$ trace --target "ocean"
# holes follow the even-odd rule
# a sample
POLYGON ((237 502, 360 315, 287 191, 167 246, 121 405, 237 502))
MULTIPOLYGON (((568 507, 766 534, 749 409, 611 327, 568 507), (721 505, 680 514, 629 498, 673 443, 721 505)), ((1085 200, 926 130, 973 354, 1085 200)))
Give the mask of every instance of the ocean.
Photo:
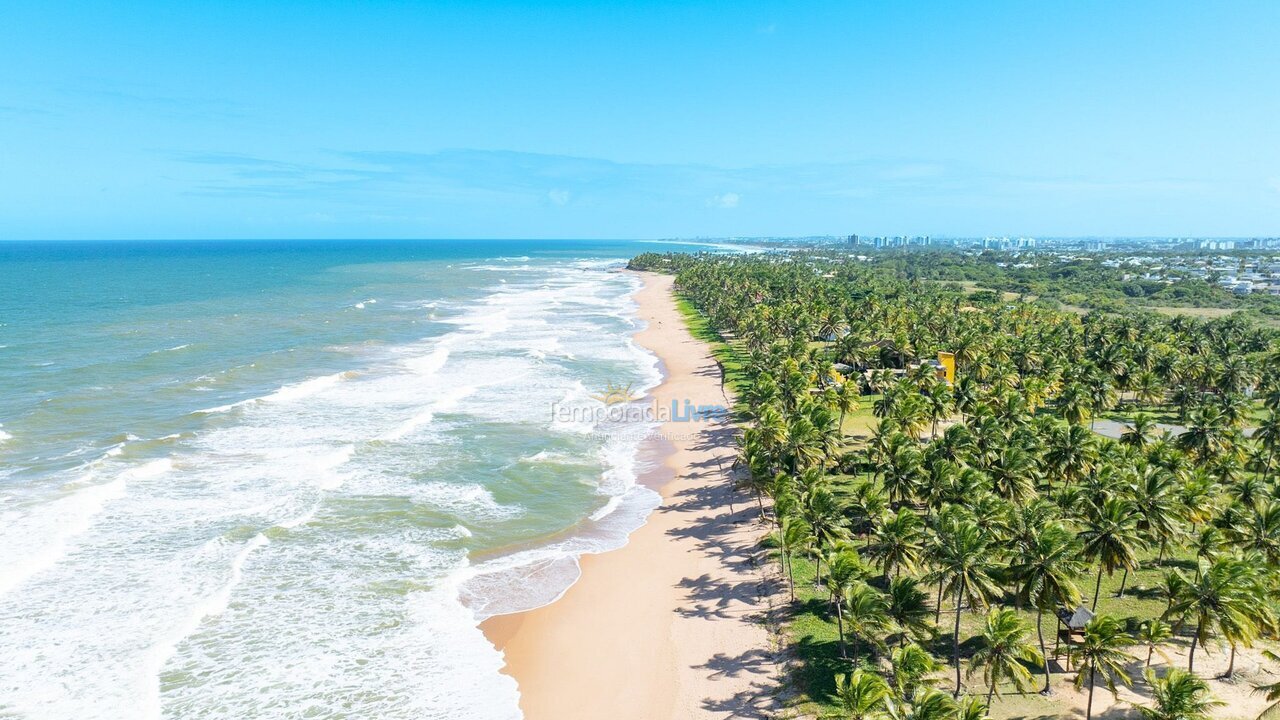
POLYGON ((594 407, 605 388, 627 386, 639 393, 661 379, 656 358, 634 345, 636 278, 616 271, 627 257, 648 250, 707 250, 693 245, 598 241, 102 242, 0 243, 0 717, 33 719, 518 718, 517 690, 476 625, 485 617, 549 603, 576 579, 578 555, 617 547, 659 502, 656 493, 636 483, 643 427, 560 421, 553 407, 594 407))

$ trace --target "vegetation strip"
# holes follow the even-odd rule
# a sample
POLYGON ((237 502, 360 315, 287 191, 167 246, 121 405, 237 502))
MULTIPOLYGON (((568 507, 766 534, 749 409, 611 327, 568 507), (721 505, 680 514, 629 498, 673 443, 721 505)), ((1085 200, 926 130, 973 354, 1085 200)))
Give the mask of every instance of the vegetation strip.
POLYGON ((921 279, 902 268, 828 261, 808 255, 702 256, 645 254, 632 260, 632 268, 675 273, 682 309, 695 336, 711 342, 736 395, 742 423, 739 482, 755 492, 792 600, 784 626, 793 659, 788 703, 795 714, 852 718, 897 717, 977 718, 1059 714, 1075 703, 1088 719, 1102 703, 1094 695, 1136 688, 1119 712, 1155 718, 1239 716, 1255 684, 1257 709, 1280 698, 1274 642, 1280 629, 1280 507, 1275 469, 1280 438, 1280 338, 1236 315, 1208 321, 1151 314, 1076 313, 921 279), (1226 658, 1220 677, 1204 677, 1206 661, 1226 658))

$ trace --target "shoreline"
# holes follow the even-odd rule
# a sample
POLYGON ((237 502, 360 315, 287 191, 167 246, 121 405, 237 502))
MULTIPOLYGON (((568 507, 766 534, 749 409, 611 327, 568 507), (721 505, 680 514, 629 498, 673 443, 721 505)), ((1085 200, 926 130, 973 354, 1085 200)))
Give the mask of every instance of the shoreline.
MULTIPOLYGON (((580 556, 581 577, 554 602, 528 611, 485 619, 479 627, 505 658, 504 673, 518 681, 521 711, 528 720, 641 719, 760 716, 771 707, 780 672, 765 621, 781 587, 758 543, 765 529, 757 523, 753 499, 731 488, 728 473, 735 456, 732 425, 727 418, 686 421, 668 419, 643 443, 640 455, 653 461, 636 483, 658 489, 663 501, 618 550, 580 556)), ((729 406, 721 385, 720 370, 707 345, 691 337, 675 304, 671 276, 637 273, 644 285, 633 295, 646 326, 634 335, 635 342, 659 358, 664 379, 647 394, 660 401, 729 406)))

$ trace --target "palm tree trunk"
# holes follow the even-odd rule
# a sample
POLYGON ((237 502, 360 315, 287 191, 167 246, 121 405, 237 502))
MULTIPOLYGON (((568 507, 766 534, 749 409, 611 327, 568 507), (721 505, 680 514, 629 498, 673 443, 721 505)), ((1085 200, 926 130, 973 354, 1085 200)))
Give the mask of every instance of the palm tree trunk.
POLYGON ((1037 632, 1040 648, 1042 652, 1043 667, 1045 679, 1045 684, 1042 693, 1046 695, 1051 694, 1051 677, 1048 663, 1049 659, 1046 645, 1043 634, 1042 622, 1043 616, 1043 607, 1037 607, 1037 632))
POLYGON ((1100 592, 1100 585, 1102 577, 1103 566, 1100 560, 1095 586, 1095 590, 1091 610, 1096 612, 1096 610, 1100 592))
POLYGON ((1199 638, 1199 632, 1196 637, 1193 637, 1193 641, 1190 647, 1188 662, 1188 672, 1194 674, 1194 658, 1199 638))
POLYGON ((793 562, 790 552, 784 552, 784 564, 786 568, 788 576, 790 597, 790 601, 793 605, 796 601, 793 562))
POLYGON ((1090 672, 1089 690, 1086 715, 1086 720, 1091 720, 1092 704, 1094 689, 1094 684, 1096 668, 1091 667, 1090 672))
POLYGON ((1125 567, 1122 579, 1122 583, 1116 596, 1118 598, 1123 596, 1125 587, 1127 583, 1128 573, 1129 575, 1129 568, 1125 567))
POLYGON ((1236 657, 1236 653, 1237 647, 1235 643, 1231 643, 1229 664, 1227 669, 1222 678, 1229 681, 1233 678, 1234 670, 1234 664, 1236 657))
POLYGON ((956 603, 954 624, 953 629, 953 660, 955 668, 955 687, 954 696, 958 697, 960 693, 961 685, 959 658, 959 639, 960 617, 963 589, 963 580, 957 588, 955 603, 956 603))
POLYGON ((994 693, 995 687, 995 681, 994 677, 993 677, 986 699, 986 703, 989 709, 991 704, 994 693))
POLYGON ((845 634, 843 628, 843 622, 842 603, 836 599, 835 603, 837 615, 839 644, 842 658, 847 659, 848 657, 845 639, 845 634))
POLYGON ((940 578, 938 588, 937 601, 935 607, 935 626, 939 624, 944 584, 942 579, 940 578))

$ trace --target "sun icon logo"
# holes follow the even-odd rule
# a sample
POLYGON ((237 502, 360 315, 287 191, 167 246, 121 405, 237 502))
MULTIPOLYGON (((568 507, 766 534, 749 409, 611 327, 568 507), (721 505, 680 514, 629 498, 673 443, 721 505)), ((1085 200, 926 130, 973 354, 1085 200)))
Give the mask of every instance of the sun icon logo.
POLYGON ((623 385, 615 385, 611 382, 607 382, 604 392, 590 396, 606 405, 613 405, 627 403, 639 398, 631 393, 632 384, 623 385))

